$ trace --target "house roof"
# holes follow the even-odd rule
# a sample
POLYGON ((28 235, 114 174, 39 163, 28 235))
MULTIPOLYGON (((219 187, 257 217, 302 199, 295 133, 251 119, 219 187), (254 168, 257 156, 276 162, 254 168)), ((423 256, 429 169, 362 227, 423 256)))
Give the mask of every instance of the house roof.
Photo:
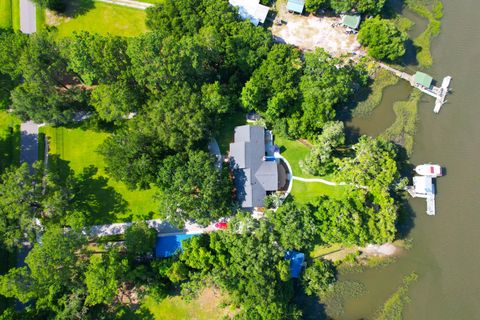
POLYGON ((243 19, 249 19, 254 25, 258 25, 260 23, 264 23, 269 11, 269 7, 260 4, 260 0, 229 0, 230 5, 234 6, 238 8, 240 17, 243 19))
POLYGON ((424 72, 417 71, 414 76, 414 82, 428 88, 431 86, 433 79, 432 77, 427 74, 423 73, 424 72))
POLYGON ((344 15, 342 19, 342 23, 343 25, 352 29, 356 29, 359 27, 361 20, 361 16, 359 15, 344 15))
POLYGON ((290 11, 292 11, 298 13, 303 13, 304 5, 305 1, 303 0, 288 0, 287 6, 287 10, 290 11))
POLYGON ((285 255, 285 260, 289 260, 290 262, 290 273, 292 278, 299 278, 303 264, 304 260, 304 253, 302 253, 294 251, 287 251, 285 255))
POLYGON ((235 128, 234 142, 230 144, 230 159, 235 175, 235 184, 237 192, 237 199, 244 208, 262 207, 267 191, 274 191, 278 189, 278 170, 276 161, 265 161, 265 129, 260 126, 255 126, 243 125, 235 128))
POLYGON ((413 179, 414 189, 415 187, 415 192, 421 194, 434 193, 434 187, 433 183, 432 178, 431 176, 415 176, 413 179))

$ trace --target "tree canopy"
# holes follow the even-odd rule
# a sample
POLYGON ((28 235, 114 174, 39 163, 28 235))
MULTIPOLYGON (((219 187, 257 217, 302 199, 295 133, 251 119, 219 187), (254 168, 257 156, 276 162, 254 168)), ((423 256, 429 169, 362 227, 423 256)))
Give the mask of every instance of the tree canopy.
POLYGON ((368 19, 363 23, 358 35, 358 40, 360 43, 368 48, 368 54, 374 58, 384 60, 394 61, 401 57, 405 54, 405 42, 408 38, 406 34, 398 29, 391 21, 377 17, 368 19))

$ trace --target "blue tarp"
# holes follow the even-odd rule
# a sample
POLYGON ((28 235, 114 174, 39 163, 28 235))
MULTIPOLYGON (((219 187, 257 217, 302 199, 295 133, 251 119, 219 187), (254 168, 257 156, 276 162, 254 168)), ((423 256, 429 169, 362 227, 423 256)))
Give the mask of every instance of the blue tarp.
POLYGON ((293 251, 287 251, 285 255, 285 259, 290 261, 290 269, 291 277, 294 278, 299 278, 304 260, 304 254, 299 252, 293 251))
POLYGON ((162 236, 157 237, 156 242, 156 258, 168 257, 173 256, 177 250, 182 250, 182 241, 186 239, 193 238, 191 237, 195 236, 199 234, 180 234, 176 235, 162 236))

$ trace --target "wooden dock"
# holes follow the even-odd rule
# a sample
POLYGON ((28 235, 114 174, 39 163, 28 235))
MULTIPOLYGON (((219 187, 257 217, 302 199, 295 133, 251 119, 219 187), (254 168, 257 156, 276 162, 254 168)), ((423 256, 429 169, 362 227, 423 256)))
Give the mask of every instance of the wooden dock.
POLYGON ((396 75, 396 76, 409 82, 412 86, 425 93, 435 98, 436 99, 435 103, 434 112, 438 113, 446 101, 446 97, 449 91, 449 87, 452 77, 448 76, 443 79, 441 87, 432 86, 428 88, 416 83, 413 75, 407 73, 396 69, 389 66, 383 63, 378 63, 380 67, 389 71, 396 75))

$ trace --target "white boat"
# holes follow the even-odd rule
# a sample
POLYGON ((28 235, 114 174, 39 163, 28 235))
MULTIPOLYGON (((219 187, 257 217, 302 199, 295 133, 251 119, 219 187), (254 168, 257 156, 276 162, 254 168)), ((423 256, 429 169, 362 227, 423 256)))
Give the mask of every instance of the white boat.
POLYGON ((422 164, 424 165, 419 165, 414 169, 417 174, 424 176, 438 177, 443 175, 441 166, 436 164, 422 164))

